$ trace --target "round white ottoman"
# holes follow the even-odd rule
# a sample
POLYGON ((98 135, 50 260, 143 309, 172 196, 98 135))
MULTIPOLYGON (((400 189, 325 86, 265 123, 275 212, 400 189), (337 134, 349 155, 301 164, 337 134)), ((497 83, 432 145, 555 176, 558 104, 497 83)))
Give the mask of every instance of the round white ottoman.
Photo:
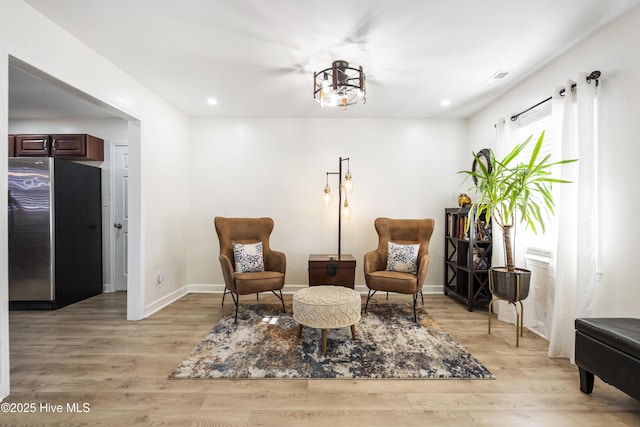
POLYGON ((351 326, 352 338, 356 340, 355 324, 361 319, 361 297, 359 293, 352 289, 341 286, 325 285, 319 285, 299 290, 293 294, 293 317, 300 325, 299 336, 301 336, 303 326, 320 329, 322 334, 322 353, 326 352, 326 343, 327 329, 336 329, 351 326))

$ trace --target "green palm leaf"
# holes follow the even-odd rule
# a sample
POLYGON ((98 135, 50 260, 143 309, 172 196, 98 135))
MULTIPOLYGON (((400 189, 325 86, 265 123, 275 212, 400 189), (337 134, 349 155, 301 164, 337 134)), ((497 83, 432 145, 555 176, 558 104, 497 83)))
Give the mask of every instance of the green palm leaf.
MULTIPOLYGON (((563 160, 552 162, 549 154, 539 159, 544 140, 544 131, 535 142, 530 158, 524 163, 515 163, 523 151, 533 140, 533 135, 529 137, 523 142, 517 145, 501 160, 495 158, 493 151, 489 149, 489 157, 492 167, 490 171, 479 158, 477 154, 473 154, 478 168, 474 171, 465 170, 457 172, 466 176, 465 180, 470 177, 475 178, 476 183, 472 188, 479 194, 479 200, 472 205, 479 216, 485 213, 488 220, 494 220, 501 228, 512 227, 517 210, 521 222, 525 223, 536 233, 546 231, 545 220, 547 213, 553 213, 554 203, 552 189, 552 184, 564 184, 572 182, 552 175, 552 170, 556 167, 578 161, 577 159, 563 160)), ((507 258, 513 259, 513 254, 507 254, 507 258)))

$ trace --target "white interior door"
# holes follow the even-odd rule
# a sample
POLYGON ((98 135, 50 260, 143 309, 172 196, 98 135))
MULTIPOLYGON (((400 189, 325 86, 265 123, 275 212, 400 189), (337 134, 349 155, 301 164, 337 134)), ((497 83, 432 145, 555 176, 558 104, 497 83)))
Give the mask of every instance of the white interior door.
POLYGON ((114 272, 112 280, 116 291, 127 291, 128 263, 127 265, 128 238, 128 146, 122 145, 116 145, 114 148, 112 163, 114 176, 113 183, 113 207, 114 211, 113 220, 114 234, 113 243, 114 247, 113 256, 114 272))

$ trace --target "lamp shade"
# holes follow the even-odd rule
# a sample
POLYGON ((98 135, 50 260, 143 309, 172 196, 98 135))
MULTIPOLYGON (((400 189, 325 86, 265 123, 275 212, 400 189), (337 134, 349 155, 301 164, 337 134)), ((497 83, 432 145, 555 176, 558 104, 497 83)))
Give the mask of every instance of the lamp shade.
POLYGON ((327 207, 331 204, 333 197, 329 185, 325 185, 322 196, 322 205, 323 207, 327 207))
POLYGON ((347 193, 352 193, 354 184, 354 182, 351 174, 350 171, 347 171, 342 182, 343 187, 347 193))
POLYGON ((350 205, 349 207, 349 203, 348 199, 345 199, 344 202, 342 210, 342 217, 346 220, 352 219, 351 218, 352 211, 350 205))

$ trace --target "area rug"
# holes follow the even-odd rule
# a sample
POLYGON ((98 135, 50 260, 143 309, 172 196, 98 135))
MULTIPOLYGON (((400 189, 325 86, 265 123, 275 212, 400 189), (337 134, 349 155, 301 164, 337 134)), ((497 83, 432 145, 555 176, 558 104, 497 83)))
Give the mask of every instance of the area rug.
POLYGON ((413 304, 389 304, 371 305, 356 327, 357 339, 352 340, 350 327, 328 330, 326 354, 321 352, 321 330, 304 327, 301 338, 297 337, 299 326, 292 317, 290 305, 284 314, 280 306, 256 304, 240 307, 238 322, 234 325, 234 314, 226 314, 209 333, 178 366, 168 378, 177 379, 255 378, 358 378, 484 379, 493 378, 492 373, 480 363, 419 307, 418 323, 413 322, 413 304))

